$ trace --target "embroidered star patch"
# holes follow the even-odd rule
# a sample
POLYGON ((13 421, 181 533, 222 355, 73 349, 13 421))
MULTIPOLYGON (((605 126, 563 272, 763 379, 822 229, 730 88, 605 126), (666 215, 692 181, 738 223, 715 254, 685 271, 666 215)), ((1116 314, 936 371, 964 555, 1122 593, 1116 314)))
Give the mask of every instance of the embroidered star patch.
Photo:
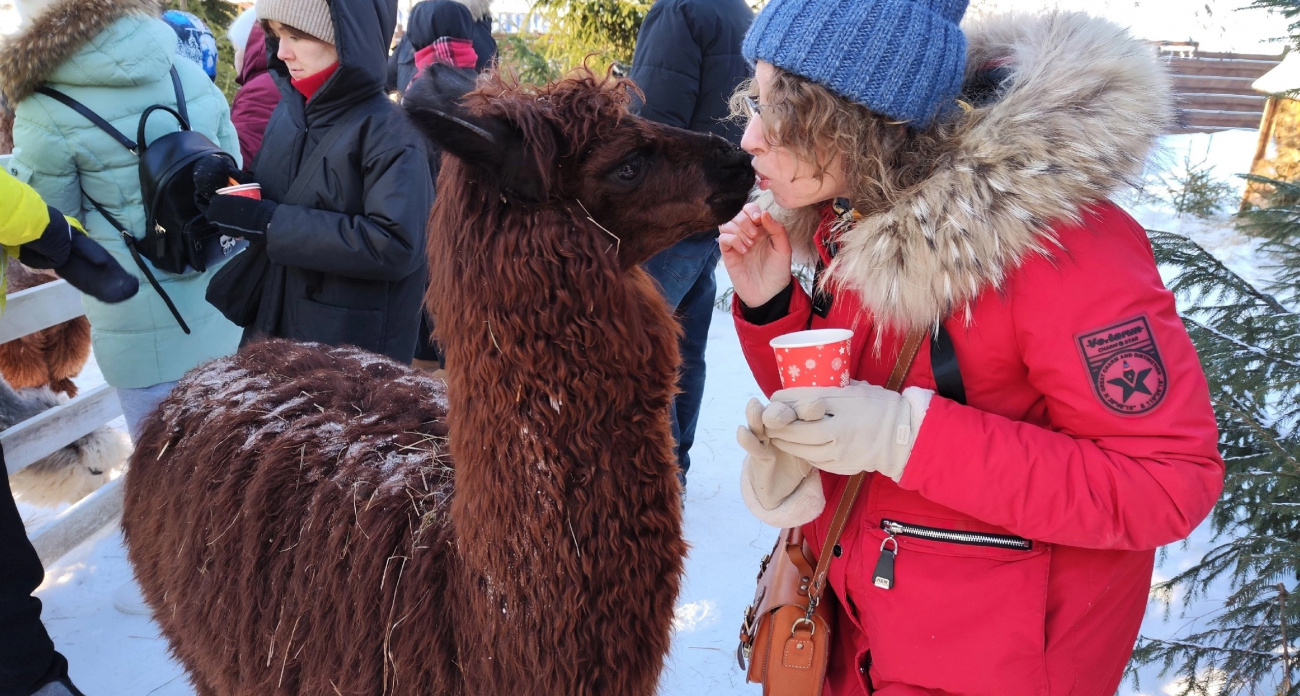
POLYGON ((1154 409, 1162 402, 1167 390, 1167 377, 1163 362, 1146 318, 1142 315, 1107 327, 1078 334, 1076 338, 1081 356, 1089 372, 1094 393, 1104 406, 1118 414, 1132 416, 1144 414, 1154 409))

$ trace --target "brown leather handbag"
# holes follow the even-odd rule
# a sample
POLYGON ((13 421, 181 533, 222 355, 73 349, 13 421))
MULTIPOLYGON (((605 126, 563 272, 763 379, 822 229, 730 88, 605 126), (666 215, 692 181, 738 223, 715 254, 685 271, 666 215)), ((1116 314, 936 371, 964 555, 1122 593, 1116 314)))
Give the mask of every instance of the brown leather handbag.
MULTIPOLYGON (((842 494, 815 569, 810 548, 800 528, 782 528, 772 552, 761 560, 754 601, 746 610, 737 655, 740 667, 747 670, 746 681, 763 684, 763 696, 820 696, 825 679, 834 628, 834 595, 825 593, 830 561, 865 477, 865 472, 850 477, 842 494)), ((925 335, 922 331, 907 336, 885 388, 898 392, 925 335)))

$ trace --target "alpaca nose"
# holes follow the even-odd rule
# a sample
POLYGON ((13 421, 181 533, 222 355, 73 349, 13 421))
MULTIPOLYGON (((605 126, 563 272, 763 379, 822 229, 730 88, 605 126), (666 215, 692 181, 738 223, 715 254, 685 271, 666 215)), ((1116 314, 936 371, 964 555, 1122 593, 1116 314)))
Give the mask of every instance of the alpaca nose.
POLYGON ((720 137, 715 136, 715 147, 712 160, 710 164, 711 173, 724 179, 730 179, 736 177, 753 177, 752 162, 752 157, 741 148, 720 137))

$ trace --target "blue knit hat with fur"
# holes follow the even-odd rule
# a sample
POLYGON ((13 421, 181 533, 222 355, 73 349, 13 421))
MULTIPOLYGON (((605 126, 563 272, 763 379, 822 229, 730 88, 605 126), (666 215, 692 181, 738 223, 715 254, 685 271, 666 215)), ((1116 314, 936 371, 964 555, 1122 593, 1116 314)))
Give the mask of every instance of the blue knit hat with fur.
POLYGON ((959 25, 970 0, 771 0, 755 19, 743 42, 742 53, 751 64, 762 60, 827 87, 836 94, 863 105, 873 111, 917 127, 928 126, 936 115, 949 109, 959 94, 965 66, 966 40, 959 25))

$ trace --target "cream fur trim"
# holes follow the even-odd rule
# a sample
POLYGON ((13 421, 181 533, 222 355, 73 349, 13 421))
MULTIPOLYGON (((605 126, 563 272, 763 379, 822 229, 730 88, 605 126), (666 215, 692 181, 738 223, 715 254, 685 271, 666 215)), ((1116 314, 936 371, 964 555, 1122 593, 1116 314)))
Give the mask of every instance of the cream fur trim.
MULTIPOLYGON (((1150 47, 1114 24, 1079 13, 1054 12, 1036 16, 1013 15, 968 22, 968 74, 994 60, 1004 63, 1013 72, 995 101, 967 113, 965 126, 957 135, 953 154, 942 162, 927 181, 896 199, 888 211, 862 220, 842 237, 840 250, 824 282, 854 291, 876 317, 903 330, 931 327, 957 312, 969 312, 969 303, 990 286, 999 287, 1029 255, 1052 255, 1059 250, 1051 225, 1079 219, 1085 206, 1104 199, 1139 175, 1150 147, 1174 122, 1175 111, 1170 79, 1150 47)), ((805 256, 811 250, 811 229, 791 229, 792 240, 805 256)))

